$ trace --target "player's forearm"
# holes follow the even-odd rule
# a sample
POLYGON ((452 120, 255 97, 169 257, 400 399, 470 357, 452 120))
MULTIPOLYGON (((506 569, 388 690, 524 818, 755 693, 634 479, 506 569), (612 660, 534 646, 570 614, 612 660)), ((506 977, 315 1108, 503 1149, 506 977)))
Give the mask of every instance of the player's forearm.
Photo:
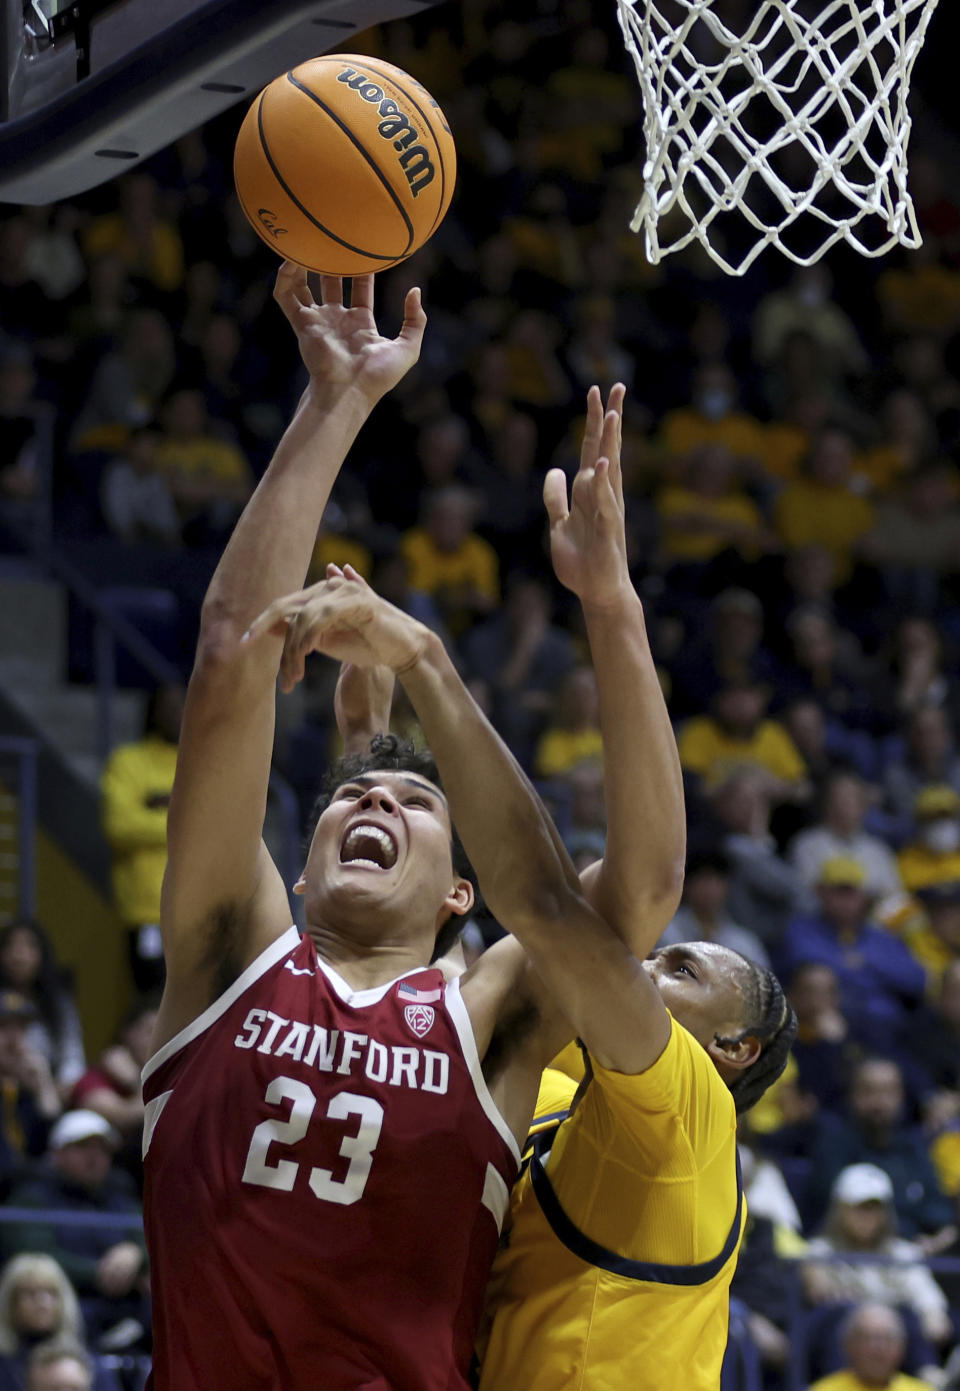
POLYGON ((604 779, 607 821, 606 849, 602 865, 591 877, 589 895, 594 907, 640 958, 647 956, 676 910, 682 888, 686 835, 682 774, 675 739, 649 645, 640 599, 630 590, 616 606, 585 610, 586 626, 597 679, 604 748, 604 779))
POLYGON ((523 772, 462 683, 439 638, 430 633, 420 660, 398 676, 412 703, 438 767, 454 821, 492 913, 512 931, 517 921, 550 909, 572 895, 579 897, 579 885, 572 865, 553 835, 549 816, 523 772))
POLYGON ((203 606, 203 634, 239 638, 255 617, 274 599, 302 587, 316 540, 317 529, 334 483, 348 451, 370 411, 369 400, 359 388, 323 387, 311 382, 278 445, 270 465, 242 513, 212 579, 203 606))

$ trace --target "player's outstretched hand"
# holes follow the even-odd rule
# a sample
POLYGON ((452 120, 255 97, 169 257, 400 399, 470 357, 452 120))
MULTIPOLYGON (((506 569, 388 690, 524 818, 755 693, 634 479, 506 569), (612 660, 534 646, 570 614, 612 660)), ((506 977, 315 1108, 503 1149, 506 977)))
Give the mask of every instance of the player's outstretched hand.
POLYGON ((350 308, 345 307, 342 278, 335 276, 320 276, 321 302, 317 304, 304 268, 286 260, 279 269, 273 295, 296 333, 302 358, 314 383, 339 387, 357 386, 373 404, 393 387, 418 360, 426 321, 419 288, 410 289, 405 298, 403 326, 395 339, 379 335, 373 313, 374 275, 353 277, 350 308))
POLYGON ((243 639, 243 643, 255 643, 269 634, 285 637, 280 672, 282 690, 289 691, 303 678, 307 654, 315 651, 361 667, 385 666, 397 675, 414 665, 422 654, 430 637, 430 630, 377 595, 351 566, 328 565, 326 579, 304 590, 274 601, 253 623, 243 639))
POLYGON ((569 503, 566 476, 560 468, 550 469, 544 483, 544 501, 550 524, 551 555, 557 580, 578 595, 584 605, 603 606, 616 601, 630 585, 624 521, 624 506, 620 458, 620 450, 624 386, 618 383, 611 389, 605 413, 599 388, 593 385, 587 395, 587 418, 578 471, 574 478, 569 503))
POLYGON ((345 661, 341 666, 334 697, 334 709, 337 727, 342 739, 345 753, 366 752, 375 735, 388 733, 395 680, 393 673, 389 668, 381 665, 362 667, 345 661))

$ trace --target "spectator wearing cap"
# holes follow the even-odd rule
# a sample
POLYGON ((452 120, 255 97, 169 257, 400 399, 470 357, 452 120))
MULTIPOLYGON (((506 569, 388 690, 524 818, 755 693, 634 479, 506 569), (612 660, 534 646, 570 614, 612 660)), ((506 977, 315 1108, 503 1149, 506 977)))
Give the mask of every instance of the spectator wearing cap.
POLYGON ((691 854, 687 861, 681 905, 661 937, 660 945, 698 940, 714 942, 737 952, 769 970, 769 955, 757 935, 738 924, 726 909, 731 867, 729 857, 719 849, 691 854))
POLYGON ((901 1372, 907 1347, 907 1333, 903 1319, 896 1310, 882 1304, 863 1304, 850 1314, 840 1334, 845 1363, 841 1369, 814 1382, 807 1391, 935 1391, 931 1383, 901 1372))
POLYGON ((802 1272, 806 1296, 814 1305, 873 1302, 902 1307, 914 1315, 927 1342, 940 1347, 951 1337, 952 1326, 946 1297, 924 1262, 923 1248, 897 1236, 893 1184, 886 1171, 871 1163, 857 1163, 842 1169, 834 1181, 824 1232, 809 1242, 808 1257, 835 1257, 829 1261, 808 1260, 802 1272), (845 1254, 883 1258, 883 1262, 837 1260, 845 1254))
POLYGON ((0 1188, 5 1188, 15 1176, 18 1168, 27 1159, 41 1155, 44 1151, 51 1122, 58 1116, 62 1105, 49 1065, 41 1053, 29 1049, 28 1034, 37 1017, 36 1009, 25 996, 13 990, 0 990, 0 1188))
POLYGON ((144 1289, 146 1257, 139 1203, 132 1178, 113 1163, 120 1136, 102 1115, 87 1109, 76 1109, 61 1116, 50 1132, 48 1164, 12 1189, 11 1206, 39 1209, 36 1219, 9 1223, 1 1236, 10 1252, 46 1252, 60 1263, 79 1294, 89 1336, 93 1340, 130 1319, 130 1344, 142 1335, 147 1322, 144 1289), (89 1213, 94 1220, 87 1226, 71 1221, 58 1222, 55 1213, 89 1213), (99 1221, 105 1214, 118 1218, 116 1224, 99 1221))
POLYGON ((828 860, 842 857, 856 861, 864 870, 866 891, 875 899, 900 894, 902 886, 896 859, 885 841, 864 830, 864 820, 869 807, 869 798, 865 782, 854 770, 837 768, 828 775, 822 791, 822 817, 820 822, 795 836, 789 846, 788 857, 804 885, 812 889, 818 884, 822 867, 828 860))
POLYGON ((844 1116, 820 1115, 810 1148, 809 1206, 814 1219, 827 1212, 836 1177, 848 1166, 865 1163, 877 1166, 890 1178, 899 1231, 906 1237, 941 1233, 951 1220, 951 1205, 941 1188, 928 1151, 928 1140, 921 1130, 904 1122, 906 1100, 902 1068, 894 1059, 883 1057, 868 1057, 859 1062, 852 1071, 844 1116))
POLYGON ((865 869, 856 859, 836 856, 823 862, 818 877, 819 913, 795 918, 787 928, 777 961, 779 974, 789 980, 804 963, 814 962, 831 967, 839 984, 840 1007, 855 1040, 867 1047, 885 1052, 895 1045, 904 1029, 907 1010, 916 1006, 924 996, 926 974, 900 939, 871 921, 865 869))
POLYGON ((960 794, 950 785, 933 785, 921 789, 914 801, 915 830, 913 837, 901 850, 898 860, 901 876, 906 890, 913 891, 937 884, 960 880, 960 794))

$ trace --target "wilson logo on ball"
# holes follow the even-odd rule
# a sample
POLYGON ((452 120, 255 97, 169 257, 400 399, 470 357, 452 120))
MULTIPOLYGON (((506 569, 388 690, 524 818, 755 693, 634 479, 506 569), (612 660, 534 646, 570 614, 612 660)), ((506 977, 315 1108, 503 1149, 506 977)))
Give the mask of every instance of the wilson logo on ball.
POLYGON ((365 74, 348 67, 339 72, 337 80, 357 92, 362 99, 377 106, 381 119, 377 128, 380 136, 389 141, 400 155, 399 162, 414 198, 434 180, 435 170, 423 145, 415 142, 419 139, 417 130, 395 101, 386 97, 384 90, 365 74))
POLYGON ((283 235, 287 235, 287 229, 276 225, 277 213, 266 208, 259 208, 257 215, 260 221, 268 232, 275 238, 283 235))

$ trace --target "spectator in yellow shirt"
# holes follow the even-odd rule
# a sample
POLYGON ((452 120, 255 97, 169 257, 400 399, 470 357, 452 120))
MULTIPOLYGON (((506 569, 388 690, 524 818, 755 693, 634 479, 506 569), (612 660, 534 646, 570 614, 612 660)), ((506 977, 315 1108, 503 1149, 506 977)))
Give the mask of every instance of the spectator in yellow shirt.
POLYGON ((166 860, 167 811, 173 783, 185 690, 179 685, 159 687, 151 696, 142 739, 116 748, 107 761, 101 779, 103 829, 113 855, 113 890, 115 907, 128 930, 130 963, 136 988, 145 992, 162 984, 164 973, 159 929, 160 895, 166 860))
POLYGON ((119 207, 117 211, 96 218, 91 224, 84 240, 84 251, 90 260, 109 253, 120 257, 131 276, 147 281, 158 290, 168 292, 178 289, 183 280, 184 258, 182 242, 176 225, 160 216, 157 184, 151 176, 139 171, 118 181, 119 207))
POLYGON ((410 588, 429 594, 436 600, 449 630, 456 637, 466 631, 477 617, 491 612, 498 605, 500 594, 497 556, 490 544, 472 530, 476 512, 475 497, 469 490, 454 485, 431 492, 425 500, 423 524, 406 532, 401 540, 401 550, 407 563, 410 588))
POLYGON ((203 542, 218 538, 228 532, 253 488, 253 477, 245 456, 236 445, 214 433, 202 392, 191 387, 173 391, 160 411, 162 434, 156 453, 156 470, 167 479, 184 525, 184 538, 189 542, 203 542))
POLYGON ((900 1372, 906 1349, 906 1331, 903 1320, 895 1308, 882 1304, 862 1304, 850 1315, 844 1326, 843 1345, 846 1362, 842 1369, 813 1383, 807 1391, 933 1391, 932 1384, 900 1372))
POLYGON ((852 444, 847 432, 830 426, 815 438, 805 465, 804 476, 786 487, 777 500, 774 517, 777 532, 786 549, 794 549, 816 543, 836 555, 839 583, 849 578, 857 544, 874 523, 873 505, 854 491, 852 444))
POLYGON ((915 831, 913 839, 899 852, 898 863, 904 886, 910 892, 933 885, 960 880, 960 796, 954 788, 945 784, 932 784, 921 789, 914 800, 915 831))
POLYGON ((724 364, 715 363, 701 366, 694 377, 691 404, 667 412, 661 426, 661 443, 668 454, 682 455, 701 445, 723 445, 737 459, 757 462, 764 457, 765 436, 762 424, 753 417, 737 409, 738 388, 734 374, 724 364))
POLYGON ((712 703, 712 713, 691 719, 679 730, 678 743, 681 765, 687 771, 699 775, 707 792, 719 787, 732 771, 745 766, 763 769, 773 779, 774 801, 790 800, 801 794, 805 786, 807 771, 802 757, 785 729, 776 721, 764 718, 769 696, 766 687, 747 681, 729 683, 717 693, 712 703))
POLYGON ((599 722, 599 706, 596 681, 592 668, 582 665, 569 672, 560 688, 552 720, 538 742, 535 754, 535 771, 538 777, 549 778, 567 773, 584 760, 602 760, 603 746, 599 722))
POLYGON ((656 504, 662 530, 661 553, 665 564, 706 564, 730 548, 749 560, 770 546, 771 539, 758 507, 739 486, 736 477, 736 463, 729 449, 721 444, 703 444, 692 449, 687 460, 684 481, 665 485, 658 494, 656 504))

